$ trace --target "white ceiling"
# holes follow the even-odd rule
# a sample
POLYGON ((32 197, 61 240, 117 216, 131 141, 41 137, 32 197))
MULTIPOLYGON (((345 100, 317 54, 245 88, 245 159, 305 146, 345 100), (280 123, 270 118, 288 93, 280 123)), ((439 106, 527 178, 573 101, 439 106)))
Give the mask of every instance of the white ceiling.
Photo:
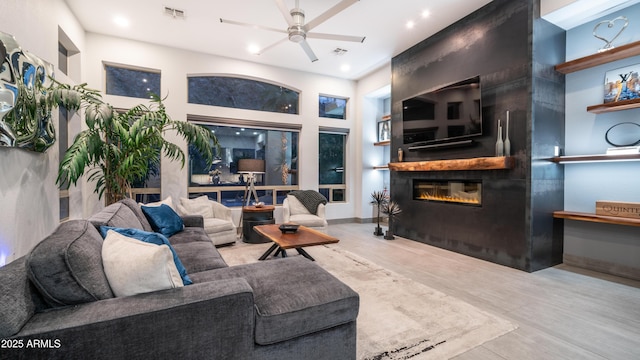
MULTIPOLYGON (((286 34, 254 28, 221 23, 220 18, 286 30, 287 24, 275 0, 65 0, 86 31, 141 41, 309 72, 349 79, 358 79, 386 64, 395 56, 490 2, 489 0, 361 0, 314 28, 313 32, 367 37, 363 43, 315 39, 307 40, 319 60, 312 63, 300 46, 287 40, 259 55, 252 55, 247 50, 250 44, 263 48, 286 38, 286 34), (166 6, 184 11, 184 18, 175 18, 164 13, 166 6), (113 19, 119 15, 129 20, 130 24, 126 29, 115 25, 113 19), (347 49, 344 55, 334 55, 335 48, 347 49), (407 21, 415 21, 414 29, 407 29, 407 21), (340 69, 347 64, 351 69, 345 72, 340 69), (422 13, 429 10, 430 16, 423 18, 422 13)), ((542 17, 566 29, 579 25, 593 17, 637 3, 639 0, 541 0, 542 17)), ((298 0, 305 13, 307 23, 337 4, 341 0, 298 0)), ((296 0, 283 0, 289 9, 295 7, 296 0)))
MULTIPOLYGON (((389 62, 391 58, 490 2, 490 0, 457 0, 437 1, 415 0, 360 0, 312 30, 312 32, 361 36, 367 37, 363 43, 315 39, 307 39, 319 60, 312 63, 298 44, 286 41, 259 55, 251 55, 247 49, 250 44, 265 47, 285 38, 286 34, 221 23, 221 18, 286 30, 287 25, 274 0, 66 0, 67 4, 79 20, 86 31, 132 39, 200 52, 349 79, 357 79, 389 62), (174 18, 163 13, 165 6, 185 11, 184 19, 174 18), (115 26, 113 20, 117 15, 130 19, 129 28, 115 26), (336 48, 347 49, 347 53, 339 56, 332 54, 336 48), (407 29, 406 23, 412 19, 416 24, 413 29, 407 29), (340 70, 343 65, 349 65, 351 70, 344 72, 340 70), (431 15, 427 18, 422 18, 422 13, 427 9, 431 15)), ((338 0, 299 0, 299 6, 305 11, 307 23, 341 1, 338 0)), ((295 0, 284 0, 288 8, 295 8, 295 0)))

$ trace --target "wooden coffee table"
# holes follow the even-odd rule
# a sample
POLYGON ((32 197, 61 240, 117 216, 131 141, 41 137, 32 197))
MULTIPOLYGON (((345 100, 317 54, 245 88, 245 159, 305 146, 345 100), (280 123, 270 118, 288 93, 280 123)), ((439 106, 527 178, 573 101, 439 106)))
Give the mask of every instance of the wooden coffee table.
POLYGON ((333 237, 319 231, 303 226, 299 226, 298 230, 294 233, 282 233, 279 228, 280 224, 271 224, 267 225, 262 225, 254 226, 253 230, 275 243, 258 259, 263 261, 276 249, 275 257, 280 253, 283 257, 287 257, 286 249, 295 248, 299 254, 313 261, 316 261, 302 247, 335 243, 339 242, 339 239, 333 237))

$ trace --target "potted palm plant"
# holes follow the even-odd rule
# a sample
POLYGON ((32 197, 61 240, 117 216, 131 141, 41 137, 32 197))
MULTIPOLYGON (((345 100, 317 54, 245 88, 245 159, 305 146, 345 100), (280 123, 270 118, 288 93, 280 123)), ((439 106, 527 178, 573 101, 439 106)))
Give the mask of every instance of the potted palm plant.
POLYGON ((372 199, 371 204, 377 205, 377 226, 374 231, 374 235, 379 236, 383 235, 382 227, 381 229, 380 224, 381 213, 383 205, 387 202, 388 198, 386 191, 374 191, 371 195, 372 199))
POLYGON ((395 219, 402 211, 399 206, 395 201, 389 201, 384 204, 382 209, 383 213, 387 214, 389 220, 388 229, 384 237, 387 240, 392 240, 396 238, 393 235, 393 227, 395 219))
POLYGON ((170 118, 160 97, 151 93, 151 103, 147 105, 141 104, 123 112, 118 112, 110 105, 102 100, 100 93, 96 90, 87 88, 86 84, 71 86, 54 80, 47 90, 47 101, 54 106, 62 106, 71 111, 84 110, 86 129, 81 131, 66 152, 59 168, 57 182, 60 185, 67 183, 75 184, 87 172, 89 181, 95 181, 95 191, 101 199, 104 194, 107 205, 126 197, 131 197, 131 184, 145 178, 152 167, 157 166, 162 153, 172 161, 179 160, 184 167, 185 155, 178 145, 165 140, 164 133, 172 130, 195 147, 210 164, 214 155, 213 147, 218 145, 217 140, 213 134, 205 128, 182 121, 176 121, 170 118))

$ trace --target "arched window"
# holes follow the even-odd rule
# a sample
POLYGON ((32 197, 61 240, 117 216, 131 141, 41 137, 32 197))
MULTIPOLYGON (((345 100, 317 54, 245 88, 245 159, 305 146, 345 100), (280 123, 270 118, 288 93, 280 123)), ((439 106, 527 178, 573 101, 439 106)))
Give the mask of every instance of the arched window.
POLYGON ((281 85, 253 79, 222 75, 199 75, 188 77, 188 103, 262 111, 295 114, 299 114, 299 91, 281 85))

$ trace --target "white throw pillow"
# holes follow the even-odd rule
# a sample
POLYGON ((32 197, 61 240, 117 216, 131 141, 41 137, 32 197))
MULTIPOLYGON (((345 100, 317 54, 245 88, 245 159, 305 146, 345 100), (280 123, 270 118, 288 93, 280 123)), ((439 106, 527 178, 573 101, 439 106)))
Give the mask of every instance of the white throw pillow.
POLYGON ((204 218, 213 218, 214 214, 211 202, 206 195, 201 196, 195 199, 180 198, 180 202, 185 211, 187 215, 200 215, 204 218))
POLYGON ((169 196, 161 201, 149 203, 143 204, 145 203, 138 203, 141 205, 148 206, 157 207, 163 204, 165 204, 172 208, 172 210, 176 211, 176 208, 174 204, 173 203, 172 198, 173 197, 169 196))
POLYGON ((110 286, 116 297, 120 297, 184 286, 180 275, 174 261, 172 253, 168 246, 147 243, 122 235, 110 229, 104 240, 102 248, 102 257, 104 270, 110 286))

